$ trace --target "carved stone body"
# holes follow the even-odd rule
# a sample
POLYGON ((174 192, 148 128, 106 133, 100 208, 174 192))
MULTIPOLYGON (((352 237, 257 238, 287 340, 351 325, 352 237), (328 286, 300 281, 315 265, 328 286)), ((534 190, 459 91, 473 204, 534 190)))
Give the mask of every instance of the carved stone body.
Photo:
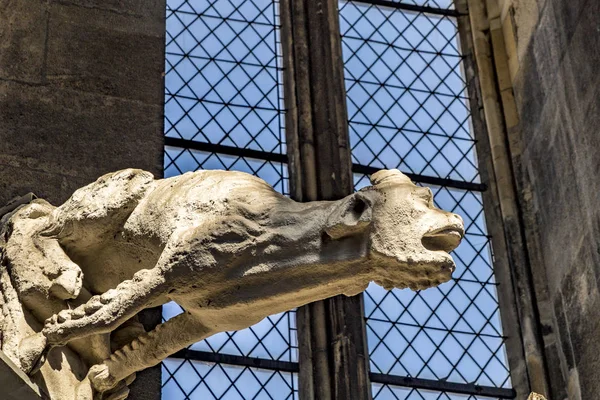
POLYGON ((338 201, 298 203, 277 193, 262 180, 241 172, 201 171, 156 181, 150 173, 131 169, 108 174, 78 191, 59 208, 37 199, 4 218, 2 273, 9 276, 19 300, 40 322, 46 319, 42 331, 25 339, 9 353, 28 372, 42 365, 50 349, 68 344, 91 368, 76 393, 79 398, 125 399, 134 372, 156 364, 174 352, 215 333, 248 327, 269 315, 339 294, 353 295, 362 292, 372 280, 385 287, 423 289, 449 280, 455 264, 448 253, 456 247, 464 234, 461 217, 435 208, 430 189, 418 187, 397 170, 381 171, 371 177, 373 185, 338 201), (145 334, 135 321, 135 315, 143 309, 170 301, 175 301, 186 311, 145 334), (112 348, 122 347, 110 355, 112 337, 112 348))

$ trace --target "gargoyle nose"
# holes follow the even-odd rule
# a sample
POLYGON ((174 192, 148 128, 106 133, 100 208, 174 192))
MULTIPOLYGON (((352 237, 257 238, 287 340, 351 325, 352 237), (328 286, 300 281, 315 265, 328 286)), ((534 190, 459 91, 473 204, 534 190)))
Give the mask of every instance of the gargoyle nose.
POLYGON ((454 218, 455 219, 460 223, 464 225, 464 224, 463 220, 461 216, 455 213, 451 213, 451 218, 454 218))
MULTIPOLYGON (((450 219, 452 224, 460 225, 463 229, 463 232, 464 230, 464 222, 461 216, 457 214, 453 213, 450 214, 450 219)), ((464 236, 464 232, 463 233, 464 236)))

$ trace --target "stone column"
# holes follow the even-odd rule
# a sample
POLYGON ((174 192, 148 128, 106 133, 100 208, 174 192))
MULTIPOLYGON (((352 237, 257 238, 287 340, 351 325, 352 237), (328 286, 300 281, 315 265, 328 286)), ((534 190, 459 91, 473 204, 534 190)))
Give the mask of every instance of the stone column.
MULTIPOLYGON (((141 168, 152 172, 158 177, 162 176, 165 18, 165 0, 125 0, 117 1, 79 0, 0 0, 0 205, 17 196, 32 192, 56 205, 67 199, 74 190, 93 181, 104 173, 128 167, 141 168)), ((160 399, 160 366, 138 374, 130 399, 160 399)), ((150 326, 160 322, 160 309, 143 314, 142 319, 150 326)))
MULTIPOLYGON (((330 200, 341 198, 353 192, 348 126, 337 0, 296 1, 280 0, 286 110, 286 134, 289 163, 291 194, 297 201, 330 200)), ((339 296, 302 307, 297 312, 300 373, 299 382, 301 398, 319 400, 367 400, 371 398, 362 295, 351 297, 339 296)))

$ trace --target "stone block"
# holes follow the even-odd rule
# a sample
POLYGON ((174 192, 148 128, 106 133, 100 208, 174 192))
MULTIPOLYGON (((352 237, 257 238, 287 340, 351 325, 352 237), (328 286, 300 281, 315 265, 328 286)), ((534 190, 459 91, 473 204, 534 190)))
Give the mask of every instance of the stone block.
POLYGON ((593 269, 591 254, 593 246, 592 241, 586 241, 580 249, 569 273, 565 277, 562 292, 565 302, 565 312, 571 335, 572 346, 574 353, 582 399, 593 399, 600 391, 600 381, 597 377, 597 372, 600 367, 600 342, 598 338, 600 334, 600 298, 593 269))
POLYGON ((0 82, 0 107, 3 111, 0 115, 0 142, 3 146, 0 156, 0 164, 21 168, 34 169, 54 174, 92 181, 101 175, 112 170, 133 167, 146 169, 158 176, 162 176, 162 151, 163 143, 162 122, 163 108, 159 105, 150 105, 135 101, 75 90, 44 87, 27 87, 13 82, 0 82))
POLYGON ((1 397, 5 400, 40 400, 42 399, 39 388, 34 384, 30 380, 6 355, 0 351, 0 377, 1 397))
POLYGON ((577 246, 590 231, 591 222, 586 205, 587 187, 586 179, 593 179, 594 173, 587 178, 579 175, 580 166, 578 160, 578 153, 589 154, 589 158, 593 158, 589 151, 573 140, 573 131, 580 132, 581 128, 574 129, 570 111, 565 97, 558 86, 546 97, 543 111, 535 125, 533 120, 523 135, 523 139, 526 143, 526 149, 520 161, 525 163, 530 174, 526 177, 530 183, 538 215, 536 222, 541 233, 540 244, 547 255, 547 267, 548 283, 552 292, 560 287, 562 277, 572 260, 571 246, 577 246), (581 221, 575 225, 572 221, 581 221), (564 243, 570 244, 565 249, 564 243))
MULTIPOLYGON (((565 377, 569 376, 569 372, 575 369, 575 363, 571 344, 571 340, 562 302, 562 297, 558 291, 554 297, 553 301, 554 313, 556 319, 553 333, 554 343, 551 345, 556 347, 550 351, 546 351, 548 369, 549 381, 551 388, 551 392, 557 397, 561 399, 567 398, 567 385, 565 377)), ((549 343, 545 343, 547 348, 549 343)))
POLYGON ((162 104, 164 96, 163 83, 165 34, 164 15, 154 21, 149 17, 117 13, 103 9, 79 7, 68 4, 53 4, 50 8, 48 44, 47 77, 49 82, 60 88, 67 88, 141 101, 150 104, 162 104))
POLYGON ((543 87, 540 82, 540 78, 536 60, 532 52, 526 54, 526 56, 522 61, 513 86, 515 96, 515 100, 521 124, 521 129, 524 141, 529 133, 535 130, 540 120, 540 117, 543 110, 546 96, 543 87))
POLYGON ((536 1, 526 0, 513 0, 514 18, 516 29, 516 37, 517 49, 519 60, 523 60, 528 51, 528 46, 529 46, 539 18, 539 9, 536 1))
POLYGON ((45 44, 48 18, 46 2, 39 0, 1 0, 0 5, 0 78, 32 83, 42 83, 45 57, 45 44))
POLYGON ((2 206, 14 198, 31 192, 50 201, 53 204, 59 204, 69 198, 73 191, 85 184, 90 183, 92 180, 79 179, 63 175, 50 173, 42 169, 32 169, 20 166, 8 165, 4 164, 0 160, 0 203, 2 206))
POLYGON ((553 86, 561 84, 557 80, 557 76, 560 64, 567 50, 566 46, 567 40, 564 32, 557 28, 558 24, 557 10, 552 1, 549 1, 546 5, 542 13, 536 30, 534 34, 535 38, 532 42, 531 50, 535 58, 540 82, 544 86, 545 91, 549 91, 553 86))
POLYGON ((162 385, 161 370, 161 364, 148 368, 137 374, 136 380, 129 386, 130 392, 129 400, 155 400, 161 398, 162 385))
POLYGON ((108 11, 116 14, 137 16, 139 17, 164 18, 166 7, 165 0, 59 0, 54 2, 64 4, 68 4, 84 8, 108 11))
POLYGON ((517 50, 516 36, 515 28, 513 22, 512 7, 505 13, 503 12, 501 21, 505 44, 506 52, 509 68, 510 73, 511 81, 514 81, 519 68, 519 62, 517 50))
POLYGON ((576 178, 579 183, 582 201, 581 208, 585 211, 586 215, 584 222, 589 226, 590 230, 595 230, 595 233, 600 234, 594 224, 598 224, 600 213, 598 207, 598 194, 600 191, 600 182, 598 179, 598 172, 600 169, 600 158, 598 154, 598 149, 600 149, 600 135, 598 135, 598 130, 600 126, 600 78, 595 85, 596 89, 595 93, 590 96, 590 102, 586 105, 587 107, 580 111, 580 119, 574 120, 572 128, 567 131, 573 144, 574 151, 573 158, 575 165, 575 171, 576 178))
POLYGON ((599 82, 598 67, 600 64, 600 34, 598 22, 598 15, 600 15, 600 2, 592 1, 587 4, 586 10, 582 14, 578 21, 575 31, 568 45, 568 50, 565 55, 566 63, 565 69, 569 69, 573 80, 573 87, 568 89, 578 98, 579 107, 587 108, 586 105, 590 103, 595 92, 596 87, 599 82))
POLYGON ((587 11, 586 0, 571 0, 567 1, 561 0, 549 0, 548 3, 551 3, 554 10, 556 29, 558 31, 564 36, 568 44, 576 28, 578 22, 582 14, 587 11))

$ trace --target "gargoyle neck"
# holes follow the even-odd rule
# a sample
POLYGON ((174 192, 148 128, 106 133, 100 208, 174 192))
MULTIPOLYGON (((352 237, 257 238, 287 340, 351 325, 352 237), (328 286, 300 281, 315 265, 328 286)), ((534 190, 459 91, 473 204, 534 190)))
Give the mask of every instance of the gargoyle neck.
POLYGON ((279 212, 271 217, 280 237, 288 239, 279 256, 291 263, 300 264, 309 260, 313 263, 322 264, 337 264, 342 263, 349 267, 363 262, 367 256, 368 233, 356 234, 350 237, 333 239, 325 232, 325 223, 334 210, 338 203, 334 201, 319 201, 321 202, 299 203, 290 204, 291 207, 283 212, 279 212))

